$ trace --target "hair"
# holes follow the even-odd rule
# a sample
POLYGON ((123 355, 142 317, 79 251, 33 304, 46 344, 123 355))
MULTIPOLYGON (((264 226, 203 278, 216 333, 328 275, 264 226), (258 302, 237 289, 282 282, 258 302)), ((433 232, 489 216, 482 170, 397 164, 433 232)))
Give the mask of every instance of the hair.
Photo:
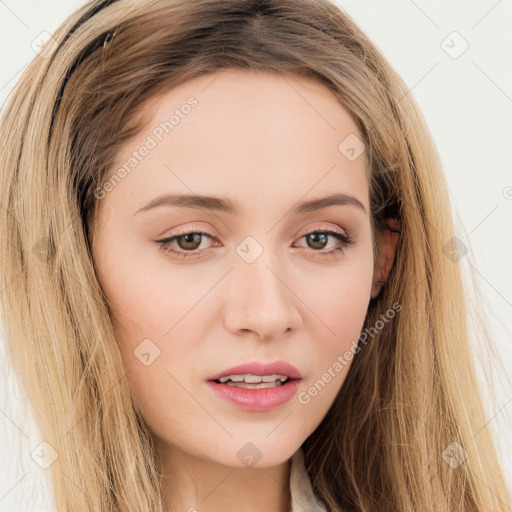
POLYGON ((486 512, 510 508, 510 497, 490 431, 474 365, 468 314, 476 318, 464 283, 461 265, 448 257, 445 249, 456 237, 453 216, 441 163, 426 123, 407 86, 376 47, 349 16, 329 0, 92 0, 68 18, 29 66, 10 95, 1 120, 1 143, 0 285, 8 353, 46 441, 54 447, 60 457, 50 466, 57 510, 164 511, 162 482, 151 434, 132 397, 107 302, 96 276, 88 229, 99 200, 94 192, 106 182, 120 147, 143 129, 146 101, 190 79, 230 68, 312 78, 327 87, 351 116, 364 138, 374 250, 377 233, 386 229, 386 219, 396 218, 402 223, 395 262, 381 293, 369 303, 365 326, 374 326, 393 304, 401 305, 400 313, 358 350, 342 387, 326 416, 302 446, 314 493, 333 511, 389 511, 486 512), (465 450, 468 458, 454 469, 442 455, 455 443, 465 450))

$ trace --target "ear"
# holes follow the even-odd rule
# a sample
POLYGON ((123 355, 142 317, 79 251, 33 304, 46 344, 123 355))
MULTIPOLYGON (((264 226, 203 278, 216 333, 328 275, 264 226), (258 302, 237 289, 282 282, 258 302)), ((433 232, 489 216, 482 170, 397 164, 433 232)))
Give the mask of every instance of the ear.
POLYGON ((394 261, 398 239, 400 234, 401 224, 398 219, 391 218, 384 221, 387 227, 383 232, 379 234, 378 241, 378 256, 375 262, 373 276, 371 299, 377 297, 381 288, 385 283, 394 261))

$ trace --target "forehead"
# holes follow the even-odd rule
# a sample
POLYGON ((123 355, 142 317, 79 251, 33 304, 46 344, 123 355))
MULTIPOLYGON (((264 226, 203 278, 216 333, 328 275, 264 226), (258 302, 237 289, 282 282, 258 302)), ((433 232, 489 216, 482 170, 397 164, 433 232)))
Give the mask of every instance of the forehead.
POLYGON ((144 108, 147 121, 142 131, 119 151, 113 171, 127 164, 136 152, 146 146, 151 148, 134 165, 126 179, 117 188, 132 198, 135 207, 140 208, 146 199, 154 199, 155 192, 202 194, 232 197, 243 205, 257 195, 264 202, 296 201, 335 192, 342 192, 358 196, 361 202, 368 208, 365 154, 355 158, 347 158, 345 140, 362 142, 362 137, 356 124, 329 89, 314 79, 293 75, 234 70, 230 69, 189 80, 149 100, 144 108))

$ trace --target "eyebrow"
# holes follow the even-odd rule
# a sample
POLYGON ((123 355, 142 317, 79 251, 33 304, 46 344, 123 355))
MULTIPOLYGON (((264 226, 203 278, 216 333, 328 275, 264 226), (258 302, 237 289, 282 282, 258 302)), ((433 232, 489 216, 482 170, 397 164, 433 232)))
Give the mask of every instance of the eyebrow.
MULTIPOLYGON (((240 204, 234 202, 230 199, 210 196, 166 194, 156 198, 138 210, 135 214, 153 209, 162 206, 173 206, 198 209, 206 209, 223 212, 234 215, 240 215, 243 211, 240 204)), ((337 193, 311 200, 300 202, 292 211, 293 214, 305 214, 332 206, 338 205, 343 206, 348 205, 356 207, 366 213, 366 209, 362 202, 352 195, 341 193, 337 193)))

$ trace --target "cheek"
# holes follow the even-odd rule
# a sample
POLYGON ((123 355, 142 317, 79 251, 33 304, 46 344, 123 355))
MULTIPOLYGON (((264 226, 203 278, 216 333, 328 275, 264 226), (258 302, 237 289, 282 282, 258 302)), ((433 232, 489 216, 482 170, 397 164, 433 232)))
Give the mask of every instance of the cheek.
POLYGON ((315 275, 306 277, 301 288, 302 297, 312 312, 319 320, 321 325, 322 339, 325 348, 325 352, 329 353, 329 347, 338 348, 358 337, 366 315, 370 298, 373 270, 373 260, 369 249, 354 251, 338 268, 327 270, 321 270, 315 275))
POLYGON ((197 327, 198 323, 194 321, 196 312, 192 307, 204 293, 204 282, 188 283, 183 273, 178 270, 171 272, 168 266, 143 263, 148 260, 148 255, 133 247, 127 248, 113 242, 113 238, 108 238, 109 244, 98 245, 95 256, 99 282, 107 299, 125 368, 128 373, 131 391, 139 409, 153 430, 172 420, 169 405, 172 396, 172 410, 178 410, 182 423, 186 423, 188 417, 199 413, 195 408, 195 403, 180 385, 193 373, 194 366, 194 339, 201 339, 205 337, 204 333, 199 333, 197 327))
POLYGON ((107 299, 112 316, 123 338, 128 335, 131 339, 141 341, 140 336, 146 337, 161 334, 170 329, 175 321, 172 315, 179 310, 183 300, 183 294, 186 289, 178 282, 165 273, 165 269, 149 262, 148 257, 140 247, 120 241, 116 243, 110 237, 108 243, 102 243, 96 251, 96 265, 100 284, 107 299))
POLYGON ((335 338, 340 342, 346 342, 348 338, 352 339, 359 334, 366 315, 370 296, 371 278, 371 272, 362 267, 360 268, 351 268, 351 271, 342 275, 342 281, 332 288, 328 293, 328 300, 323 301, 322 306, 322 310, 330 322, 329 325, 334 332, 335 338))
POLYGON ((313 418, 321 419, 327 412, 341 388, 351 366, 369 304, 373 270, 372 256, 362 252, 359 257, 351 259, 349 264, 341 267, 317 288, 312 287, 312 282, 304 286, 305 301, 312 311, 311 320, 317 328, 311 329, 314 342, 314 370, 305 383, 303 393, 298 395, 298 401, 313 418))

